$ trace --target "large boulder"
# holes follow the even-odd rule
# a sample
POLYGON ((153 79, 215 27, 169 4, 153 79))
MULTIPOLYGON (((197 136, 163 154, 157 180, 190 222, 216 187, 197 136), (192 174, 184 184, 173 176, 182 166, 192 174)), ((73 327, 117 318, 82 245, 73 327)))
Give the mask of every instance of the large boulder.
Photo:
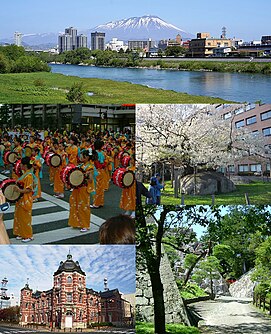
POLYGON ((194 194, 194 190, 196 189, 196 195, 211 195, 215 194, 226 193, 234 191, 236 188, 233 182, 222 174, 221 173, 206 171, 208 172, 201 172, 196 174, 196 176, 193 174, 187 175, 181 178, 181 189, 182 193, 190 195, 194 194), (195 186, 196 183, 196 187, 195 186))

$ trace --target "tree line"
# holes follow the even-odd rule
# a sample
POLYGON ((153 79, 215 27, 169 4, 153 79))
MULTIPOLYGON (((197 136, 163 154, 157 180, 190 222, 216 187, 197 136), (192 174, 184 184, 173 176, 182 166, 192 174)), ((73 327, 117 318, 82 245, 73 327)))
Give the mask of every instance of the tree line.
POLYGON ((6 46, 0 46, 0 73, 18 73, 41 72, 50 72, 50 68, 48 64, 44 61, 34 52, 30 52, 26 51, 23 47, 21 47, 14 45, 8 45, 6 46))

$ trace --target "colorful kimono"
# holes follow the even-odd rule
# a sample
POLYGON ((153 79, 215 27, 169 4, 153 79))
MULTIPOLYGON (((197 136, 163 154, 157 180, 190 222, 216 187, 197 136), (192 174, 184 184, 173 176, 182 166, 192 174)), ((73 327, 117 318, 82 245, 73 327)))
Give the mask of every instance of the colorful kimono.
POLYGON ((68 155, 68 159, 70 164, 72 164, 77 165, 78 149, 78 147, 74 145, 70 145, 72 146, 67 147, 66 151, 68 155))
POLYGON ((87 162, 87 163, 77 166, 82 168, 85 172, 90 172, 92 176, 92 180, 87 182, 87 185, 73 190, 69 200, 70 204, 70 211, 68 225, 75 228, 79 228, 83 229, 84 228, 88 229, 90 226, 90 218, 91 214, 90 209, 90 193, 94 191, 94 179, 93 181, 94 166, 92 162, 87 162))
POLYGON ((30 189, 31 191, 27 193, 24 193, 22 197, 16 202, 14 218, 13 233, 15 236, 19 236, 23 238, 23 239, 32 238, 33 234, 32 229, 32 214, 33 196, 32 191, 33 193, 33 176, 32 171, 28 170, 17 180, 23 182, 24 189, 30 189))
POLYGON ((68 155, 64 152, 57 151, 56 153, 60 155, 61 157, 62 162, 60 166, 56 168, 54 179, 54 192, 56 193, 63 194, 64 192, 64 184, 61 179, 60 176, 61 172, 65 167, 67 164, 67 159, 66 161, 67 156, 68 155))
MULTIPOLYGON (((128 188, 123 188, 121 197, 120 202, 120 208, 126 211, 135 211, 136 207, 136 182, 134 182, 132 186, 128 188)), ((129 170, 134 171, 135 171, 135 167, 130 167, 129 170)))
POLYGON ((106 170, 107 162, 105 153, 102 151, 98 151, 98 161, 95 161, 95 166, 97 170, 98 174, 96 178, 96 193, 95 193, 93 205, 97 207, 104 206, 104 192, 107 187, 108 178, 106 170))

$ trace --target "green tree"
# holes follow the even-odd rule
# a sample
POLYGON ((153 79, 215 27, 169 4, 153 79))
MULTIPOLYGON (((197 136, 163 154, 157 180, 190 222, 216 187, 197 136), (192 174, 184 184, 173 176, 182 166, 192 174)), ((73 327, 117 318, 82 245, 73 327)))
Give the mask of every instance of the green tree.
POLYGON ((180 46, 168 46, 165 50, 165 55, 168 56, 173 56, 175 57, 185 54, 186 50, 186 49, 180 46))
POLYGON ((66 95, 67 100, 74 103, 85 103, 86 101, 85 93, 86 95, 86 93, 82 82, 78 82, 73 84, 66 95))
POLYGON ((0 73, 8 73, 10 70, 10 63, 6 56, 2 53, 0 53, 0 73))
POLYGON ((211 299, 215 297, 213 285, 213 280, 215 279, 219 279, 220 277, 220 273, 222 269, 220 265, 219 260, 214 256, 208 256, 208 257, 200 262, 195 272, 192 277, 197 283, 201 283, 203 279, 208 279, 210 282, 211 299))
POLYGON ((12 71, 16 73, 20 73, 39 72, 50 72, 51 70, 49 66, 38 58, 39 57, 33 56, 22 56, 16 60, 14 64, 14 67, 12 71))
POLYGON ((0 53, 4 54, 9 60, 14 60, 14 61, 21 57, 26 55, 26 52, 24 48, 20 46, 21 47, 14 45, 10 45, 6 46, 0 46, 0 53))

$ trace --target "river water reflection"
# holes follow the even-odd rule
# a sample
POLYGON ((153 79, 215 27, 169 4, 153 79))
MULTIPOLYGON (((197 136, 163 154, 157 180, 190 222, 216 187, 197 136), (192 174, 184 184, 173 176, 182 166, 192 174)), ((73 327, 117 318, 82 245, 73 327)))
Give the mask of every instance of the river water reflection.
POLYGON ((253 102, 261 100, 262 102, 271 103, 271 75, 235 73, 205 72, 180 71, 145 69, 123 68, 111 68, 87 66, 56 64, 51 64, 52 73, 59 73, 86 78, 93 78, 108 79, 116 81, 125 81, 133 83, 145 85, 151 87, 177 91, 178 92, 185 92, 194 95, 200 95, 218 97, 231 101, 240 102, 253 102))

